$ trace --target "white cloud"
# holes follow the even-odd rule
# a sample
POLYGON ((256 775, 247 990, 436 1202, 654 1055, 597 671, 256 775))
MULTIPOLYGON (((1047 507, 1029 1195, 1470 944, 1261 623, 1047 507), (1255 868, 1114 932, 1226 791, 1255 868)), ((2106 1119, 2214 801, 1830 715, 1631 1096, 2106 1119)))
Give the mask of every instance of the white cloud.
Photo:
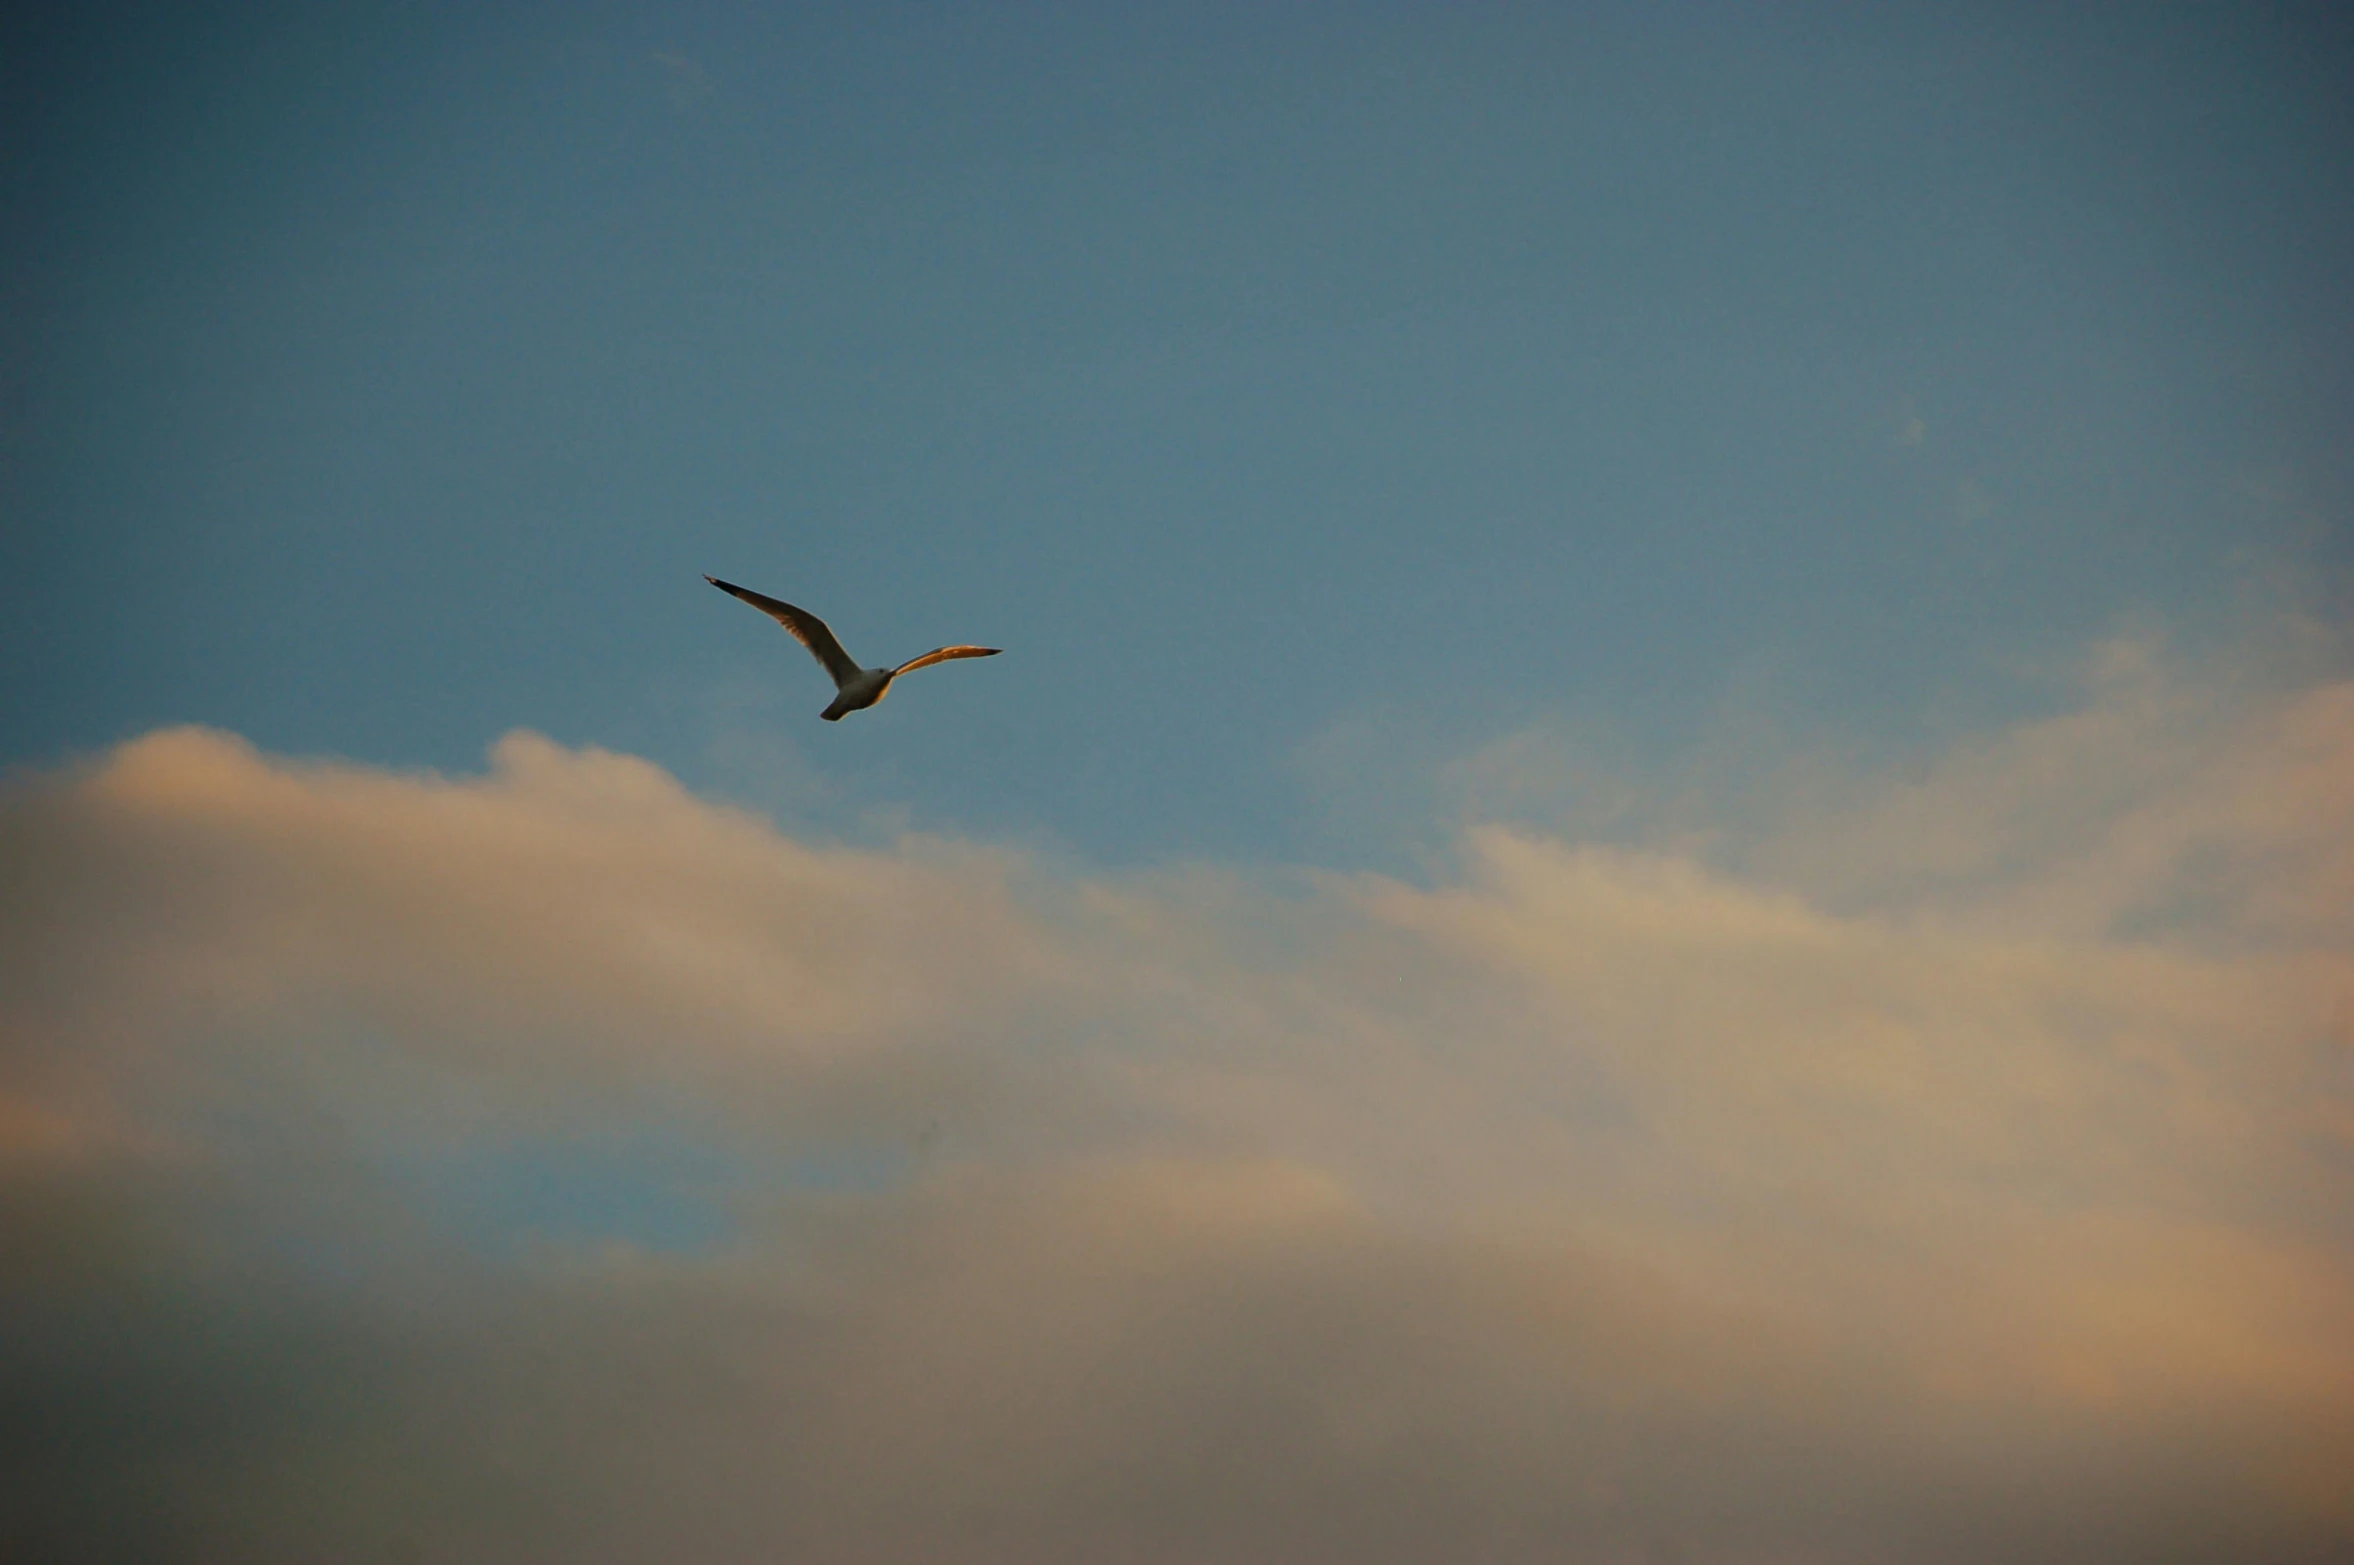
POLYGON ((511 735, 475 780, 286 762, 193 729, 152 735, 77 773, 21 780, 0 806, 0 1239, 12 1281, 6 1439, 43 1496, 0 1510, 0 1541, 32 1549, 105 1534, 144 1557, 1268 1559, 2322 1558, 2354 1538, 2354 1203, 2354 877, 2346 873, 2354 687, 2229 699, 2126 653, 2077 712, 1970 747, 1905 780, 1845 782, 1837 810, 1703 837, 1709 854, 1482 826, 1447 884, 1190 870, 1088 878, 989 847, 911 837, 885 852, 816 847, 694 797, 646 762, 511 735), (663 1201, 717 1208, 725 1239, 663 1243, 663 1201), (652 1202, 651 1237, 549 1218, 652 1202))

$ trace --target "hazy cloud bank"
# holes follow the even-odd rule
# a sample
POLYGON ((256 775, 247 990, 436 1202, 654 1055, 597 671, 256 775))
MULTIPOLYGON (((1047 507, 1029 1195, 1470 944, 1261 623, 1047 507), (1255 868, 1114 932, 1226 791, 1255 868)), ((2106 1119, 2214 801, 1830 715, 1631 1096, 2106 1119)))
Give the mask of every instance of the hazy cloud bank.
POLYGON ((2354 1536, 2354 684, 2230 690, 2122 651, 2077 712, 1975 744, 1904 780, 1828 779, 1839 806, 1607 850, 1530 828, 1478 827, 1448 884, 1197 869, 1097 878, 957 841, 859 853, 794 841, 633 759, 510 735, 481 779, 282 761, 198 729, 156 733, 75 771, 18 779, 0 804, 0 1224, 6 1460, 0 1552, 42 1558, 508 1560, 2339 1559, 2354 1536))

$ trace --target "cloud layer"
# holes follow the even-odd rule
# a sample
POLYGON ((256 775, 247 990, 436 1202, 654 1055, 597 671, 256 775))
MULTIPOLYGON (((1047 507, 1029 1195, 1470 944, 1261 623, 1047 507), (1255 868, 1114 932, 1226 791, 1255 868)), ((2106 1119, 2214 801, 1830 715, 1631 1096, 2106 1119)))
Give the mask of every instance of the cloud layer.
POLYGON ((7 1497, 0 1553, 55 1559, 1623 1560, 2336 1559, 2354 1534, 2354 684, 2248 697, 2118 651, 2078 712, 1975 745, 1906 780, 1841 780, 1837 815, 1797 808, 1699 848, 1597 847, 1526 827, 1477 827, 1445 884, 1194 868, 1110 877, 940 839, 857 852, 794 841, 633 759, 512 734, 472 780, 283 761, 199 729, 151 734, 75 771, 18 779, 0 803, 0 1259, 7 1497))

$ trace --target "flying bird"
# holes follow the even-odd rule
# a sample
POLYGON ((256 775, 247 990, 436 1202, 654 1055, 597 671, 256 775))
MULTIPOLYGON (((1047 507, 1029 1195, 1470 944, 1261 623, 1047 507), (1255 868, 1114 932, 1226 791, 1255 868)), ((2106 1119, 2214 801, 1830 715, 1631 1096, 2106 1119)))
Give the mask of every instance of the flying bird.
POLYGON ((941 647, 893 668, 864 668, 855 663, 823 620, 800 608, 708 575, 704 578, 714 586, 775 619, 817 658, 837 686, 837 698, 820 714, 826 721, 837 721, 850 712, 877 705, 897 676, 942 661, 998 655, 1002 649, 967 645, 941 647))

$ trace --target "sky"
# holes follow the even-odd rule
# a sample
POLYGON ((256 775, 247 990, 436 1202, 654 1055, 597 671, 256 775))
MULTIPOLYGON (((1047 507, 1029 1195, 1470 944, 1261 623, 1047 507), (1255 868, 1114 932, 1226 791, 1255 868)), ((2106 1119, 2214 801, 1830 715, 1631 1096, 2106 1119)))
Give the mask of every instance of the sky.
POLYGON ((2328 6, 136 6, 15 7, 0 31, 0 1440, 0 1554, 67 1560, 1743 1561, 2338 1560, 2354 1549, 2354 215, 2354 26, 2328 6), (706 572, 811 608, 868 664, 975 641, 1006 654, 927 670, 838 725, 822 669, 706 572))

